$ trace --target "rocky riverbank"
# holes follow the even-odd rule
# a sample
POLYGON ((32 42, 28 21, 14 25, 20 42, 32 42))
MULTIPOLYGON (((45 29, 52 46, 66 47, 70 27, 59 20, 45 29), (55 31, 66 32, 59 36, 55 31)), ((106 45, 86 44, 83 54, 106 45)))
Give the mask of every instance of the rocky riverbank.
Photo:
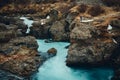
POLYGON ((118 6, 111 7, 105 6, 108 5, 112 6, 111 5, 112 0, 108 3, 108 0, 96 0, 94 5, 92 4, 93 0, 90 1, 86 0, 85 1, 79 0, 68 0, 64 1, 64 0, 60 1, 58 0, 42 1, 32 0, 20 1, 8 0, 8 2, 7 3, 3 0, 0 1, 5 4, 0 4, 1 7, 0 12, 1 16, 0 25, 0 42, 1 68, 7 71, 17 74, 21 76, 26 76, 37 70, 38 65, 35 64, 42 63, 42 59, 37 53, 37 44, 35 40, 35 38, 40 39, 47 39, 51 38, 53 42, 54 41, 65 41, 70 42, 70 44, 67 58, 66 63, 69 66, 87 66, 85 65, 94 66, 103 66, 113 67, 115 70, 115 76, 111 79, 114 80, 120 80, 119 76, 120 76, 119 72, 120 64, 119 66, 120 60, 119 50, 120 46, 120 14, 119 3, 120 1, 116 0, 113 2, 118 6), (22 21, 17 18, 19 17, 7 17, 8 15, 11 16, 19 15, 23 15, 28 16, 35 21, 32 27, 30 27, 30 33, 26 34, 27 27, 26 26, 22 21), (10 67, 12 68, 8 68, 8 66, 10 67), (103 3, 104 1, 106 4, 103 3), (18 70, 18 72, 15 71, 18 70), (25 3, 24 5, 22 4, 25 3))
POLYGON ((9 80, 11 79, 18 80, 23 78, 19 78, 22 77, 27 77, 31 75, 32 74, 37 71, 38 68, 43 62, 44 61, 40 55, 39 55, 37 50, 38 46, 37 42, 35 38, 31 36, 26 36, 26 33, 27 27, 19 18, 15 17, 5 17, 1 16, 0 25, 0 68, 1 70, 5 70, 1 72, 1 79, 9 80), (6 77, 2 76, 4 75, 4 72, 5 71, 13 74, 7 74, 6 73, 6 77), (14 75, 11 75, 14 74, 17 76, 15 77, 14 75), (10 75, 12 76, 10 77, 9 75, 10 75), (20 77, 16 77, 18 76, 20 76, 20 77))

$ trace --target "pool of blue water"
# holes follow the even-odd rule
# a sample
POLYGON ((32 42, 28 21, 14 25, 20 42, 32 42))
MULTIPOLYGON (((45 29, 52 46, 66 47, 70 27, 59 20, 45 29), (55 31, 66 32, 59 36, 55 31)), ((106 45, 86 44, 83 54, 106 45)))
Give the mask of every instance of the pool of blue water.
POLYGON ((110 80, 113 74, 113 70, 109 68, 90 68, 88 67, 87 69, 81 68, 78 69, 67 67, 65 63, 66 58, 68 49, 65 49, 65 47, 69 45, 69 43, 61 42, 45 43, 44 40, 37 40, 37 41, 39 45, 38 51, 45 52, 49 49, 54 47, 55 48, 57 49, 57 54, 56 56, 49 59, 39 68, 38 72, 33 75, 32 80, 110 80))

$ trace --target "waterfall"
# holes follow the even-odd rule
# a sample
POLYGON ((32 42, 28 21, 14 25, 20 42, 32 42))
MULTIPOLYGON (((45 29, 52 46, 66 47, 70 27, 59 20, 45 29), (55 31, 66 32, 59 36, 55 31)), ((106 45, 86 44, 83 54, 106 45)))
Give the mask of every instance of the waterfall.
POLYGON ((30 20, 26 17, 20 17, 20 19, 24 20, 25 25, 29 26, 28 27, 27 32, 26 30, 27 35, 30 31, 30 26, 31 28, 34 21, 32 20, 30 20))

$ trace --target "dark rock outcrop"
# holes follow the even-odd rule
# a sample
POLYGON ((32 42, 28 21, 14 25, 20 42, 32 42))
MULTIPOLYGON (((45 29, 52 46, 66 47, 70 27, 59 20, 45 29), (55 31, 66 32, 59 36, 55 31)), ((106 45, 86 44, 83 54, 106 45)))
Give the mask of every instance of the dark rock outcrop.
POLYGON ((38 47, 37 42, 36 42, 34 37, 29 36, 27 37, 23 37, 15 38, 9 41, 8 43, 4 44, 5 45, 1 47, 0 62, 0 68, 2 69, 18 75, 21 76, 28 76, 32 74, 33 72, 37 71, 37 68, 40 67, 38 66, 42 64, 42 58, 39 58, 41 57, 37 55, 38 53, 37 54, 37 49, 38 47))
POLYGON ((69 24, 64 20, 60 20, 62 21, 57 21, 54 23, 53 24, 50 28, 50 31, 49 29, 51 36, 51 37, 53 40, 54 41, 69 41, 69 24))
POLYGON ((70 34, 70 38, 71 44, 69 48, 67 59, 67 61, 66 61, 68 66, 76 65, 83 66, 87 65, 96 66, 107 64, 106 65, 110 64, 109 63, 110 58, 111 60, 111 55, 112 55, 114 50, 117 48, 118 44, 116 44, 114 40, 108 35, 111 34, 106 31, 108 30, 103 29, 103 31, 102 31, 96 27, 93 26, 86 23, 75 23, 74 28, 72 30, 70 34))
POLYGON ((57 54, 57 50, 54 48, 52 48, 47 51, 48 55, 53 56, 55 56, 57 54))
MULTIPOLYGON (((27 28, 25 24, 20 20, 18 18, 6 17, 1 17, 0 24, 0 69, 1 69, 5 71, 7 71, 14 74, 18 76, 26 77, 31 75, 32 74, 37 71, 38 67, 43 63, 43 59, 40 55, 39 56, 37 51, 38 45, 35 38, 31 36, 25 36, 25 33, 27 28)), ((18 79, 14 77, 10 77, 10 79, 16 80, 18 79)), ((4 79, 4 77, 0 77, 3 79, 4 79)))
POLYGON ((33 22, 33 27, 30 28, 30 35, 34 36, 38 39, 44 39, 52 37, 51 36, 49 31, 51 26, 58 18, 58 11, 53 9, 51 10, 50 11, 50 12, 46 14, 44 18, 42 18, 34 23, 33 22))
POLYGON ((50 26, 48 25, 41 25, 41 23, 40 23, 36 22, 38 23, 33 23, 33 27, 30 28, 30 35, 31 35, 37 38, 37 39, 41 39, 50 38, 49 30, 50 26))
POLYGON ((23 21, 18 18, 20 17, 10 17, 4 16, 0 16, 1 20, 0 18, 0 23, 2 23, 1 26, 1 31, 17 31, 15 32, 17 37, 20 36, 24 36, 25 35, 27 30, 27 26, 23 23, 23 21), (3 27, 4 29, 5 30, 2 29, 3 27))

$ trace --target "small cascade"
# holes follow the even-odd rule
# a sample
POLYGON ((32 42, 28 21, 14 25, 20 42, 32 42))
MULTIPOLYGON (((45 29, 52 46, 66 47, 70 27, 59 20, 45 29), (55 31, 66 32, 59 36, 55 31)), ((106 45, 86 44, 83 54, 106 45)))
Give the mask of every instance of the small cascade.
POLYGON ((108 30, 112 30, 112 26, 110 25, 109 24, 107 30, 110 31, 108 30))
POLYGON ((26 17, 20 17, 20 19, 24 20, 25 25, 29 26, 28 27, 27 32, 26 30, 27 35, 30 31, 30 26, 31 28, 34 21, 32 20, 30 20, 26 17))

